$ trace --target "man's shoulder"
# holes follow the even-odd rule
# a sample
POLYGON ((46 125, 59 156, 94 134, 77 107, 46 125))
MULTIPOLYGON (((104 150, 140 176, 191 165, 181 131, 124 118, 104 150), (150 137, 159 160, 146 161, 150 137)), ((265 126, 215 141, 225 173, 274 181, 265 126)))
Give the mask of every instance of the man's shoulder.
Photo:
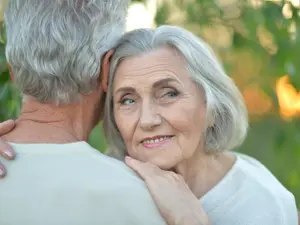
POLYGON ((116 187, 124 186, 124 188, 128 186, 132 187, 133 186, 141 187, 145 188, 144 182, 122 161, 106 155, 102 153, 98 150, 89 145, 86 145, 84 150, 86 154, 72 154, 70 158, 66 158, 64 162, 63 161, 63 166, 66 167, 66 172, 74 174, 73 168, 79 165, 81 177, 76 177, 81 179, 94 184, 97 184, 97 180, 102 186, 114 185, 116 187))
POLYGON ((0 216, 3 221, 10 211, 22 216, 17 220, 24 221, 27 215, 23 213, 26 207, 26 212, 32 212, 38 215, 45 215, 45 220, 50 222, 54 218, 60 218, 61 221, 70 221, 70 218, 78 224, 82 224, 87 221, 91 224, 165 224, 158 211, 144 182, 122 162, 105 155, 88 145, 81 145, 83 146, 72 148, 61 148, 61 146, 57 146, 56 152, 49 151, 49 154, 41 151, 50 149, 54 146, 48 146, 43 149, 38 149, 30 151, 30 145, 23 150, 18 148, 18 157, 8 165, 9 174, 3 181, 0 186, 0 198, 4 204, 0 205, 0 216), (19 191, 22 186, 22 192, 19 191))
MULTIPOLYGON (((121 184, 127 185, 128 183, 132 185, 145 185, 142 181, 124 162, 105 155, 85 142, 78 142, 80 143, 62 144, 31 145, 29 144, 24 145, 16 144, 11 144, 18 154, 16 160, 9 162, 5 165, 10 173, 21 174, 25 173, 34 175, 39 170, 39 176, 47 176, 50 183, 52 179, 61 178, 65 184, 76 182, 78 183, 107 185, 112 184, 118 185, 121 184)), ((32 180, 36 177, 32 176, 32 180)), ((12 176, 13 178, 17 176, 12 176)))
POLYGON ((116 175, 119 179, 124 178, 133 179, 141 181, 141 179, 124 163, 125 162, 120 160, 104 154, 98 150, 89 145, 86 147, 89 154, 87 154, 81 159, 87 164, 86 169, 95 171, 98 175, 108 174, 112 176, 112 175, 116 175))
POLYGON ((114 158, 105 155, 95 150, 95 154, 80 160, 84 161, 85 167, 83 170, 92 175, 90 179, 94 180, 95 179, 104 179, 108 183, 115 183, 115 185, 119 184, 123 186, 129 186, 136 185, 145 187, 144 182, 139 178, 137 174, 130 169, 124 162, 114 158))

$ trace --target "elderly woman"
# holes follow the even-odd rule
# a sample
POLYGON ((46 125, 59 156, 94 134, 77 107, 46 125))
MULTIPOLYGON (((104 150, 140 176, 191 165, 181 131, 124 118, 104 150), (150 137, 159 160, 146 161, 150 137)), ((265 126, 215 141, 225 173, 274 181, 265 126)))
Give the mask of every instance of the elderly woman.
POLYGON ((162 26, 154 30, 141 29, 130 32, 123 36, 116 47, 111 62, 111 68, 108 80, 104 78, 102 84, 107 93, 104 126, 111 153, 123 160, 143 178, 162 215, 168 224, 250 225, 298 225, 297 213, 294 196, 280 184, 276 178, 260 163, 251 157, 229 151, 239 146, 246 136, 248 124, 246 108, 241 95, 234 83, 225 73, 217 59, 205 42, 184 29, 170 26, 162 26), (180 215, 189 215, 190 219, 187 224, 180 215))
POLYGON ((144 179, 162 214, 166 215, 186 210, 193 211, 201 205, 214 225, 298 225, 297 212, 294 196, 278 182, 276 178, 258 161, 250 157, 229 151, 239 146, 246 136, 248 124, 246 108, 241 95, 235 84, 225 73, 217 59, 205 42, 184 29, 170 26, 162 26, 154 30, 141 29, 125 34, 119 42, 112 57, 110 75, 108 84, 104 125, 108 142, 112 151, 125 158, 126 163, 144 179), (172 204, 177 204, 177 210, 168 210, 172 204))

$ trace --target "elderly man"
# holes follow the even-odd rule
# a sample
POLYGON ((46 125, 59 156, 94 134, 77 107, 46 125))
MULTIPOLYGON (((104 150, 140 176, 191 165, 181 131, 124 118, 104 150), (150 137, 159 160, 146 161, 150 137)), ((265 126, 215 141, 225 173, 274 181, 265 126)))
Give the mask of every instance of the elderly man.
POLYGON ((13 130, 2 137, 6 141, 13 147, 18 156, 14 162, 3 162, 11 175, 0 181, 0 224, 18 225, 22 224, 31 225, 83 225, 100 225, 165 224, 143 182, 121 162, 101 154, 86 143, 91 131, 101 118, 104 94, 101 85, 100 66, 104 63, 102 72, 107 74, 109 54, 105 55, 115 44, 124 31, 128 0, 10 0, 6 13, 7 40, 6 54, 12 75, 23 96, 22 111, 13 130))

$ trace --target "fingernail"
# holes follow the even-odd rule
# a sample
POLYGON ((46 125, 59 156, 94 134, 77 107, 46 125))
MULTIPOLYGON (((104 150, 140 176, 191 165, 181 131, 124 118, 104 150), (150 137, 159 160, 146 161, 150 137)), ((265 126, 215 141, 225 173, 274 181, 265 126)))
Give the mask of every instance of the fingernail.
POLYGON ((5 173, 4 169, 0 167, 0 177, 2 177, 6 174, 5 173))
POLYGON ((8 150, 4 150, 4 153, 3 153, 5 156, 6 157, 9 159, 12 159, 13 157, 13 156, 12 152, 8 150))

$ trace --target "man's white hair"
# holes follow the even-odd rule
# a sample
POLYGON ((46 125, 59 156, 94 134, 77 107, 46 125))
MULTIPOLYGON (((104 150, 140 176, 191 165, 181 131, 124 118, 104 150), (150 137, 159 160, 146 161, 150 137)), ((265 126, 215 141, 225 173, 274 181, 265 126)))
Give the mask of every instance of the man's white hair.
POLYGON ((46 102, 58 104, 67 104, 79 100, 82 94, 88 94, 95 89, 98 84, 102 56, 115 45, 117 41, 123 33, 125 29, 126 16, 129 0, 9 0, 5 15, 7 40, 6 51, 7 60, 11 68, 18 86, 23 94, 31 96, 41 102, 46 102))
POLYGON ((207 129, 205 135, 205 149, 207 152, 216 153, 235 148, 242 143, 246 135, 248 126, 248 117, 246 108, 241 94, 231 78, 227 76, 217 58, 211 49, 204 41, 185 29, 174 26, 168 26, 164 25, 154 29, 139 29, 125 34, 120 40, 116 47, 111 63, 111 68, 109 80, 109 84, 105 108, 104 127, 108 143, 111 150, 117 150, 120 156, 124 156, 126 153, 125 145, 115 122, 113 108, 113 98, 112 94, 113 80, 118 66, 123 59, 156 50, 164 46, 170 46, 178 51, 185 59, 187 72, 190 77, 205 93, 207 113, 207 123, 211 125, 207 129))

